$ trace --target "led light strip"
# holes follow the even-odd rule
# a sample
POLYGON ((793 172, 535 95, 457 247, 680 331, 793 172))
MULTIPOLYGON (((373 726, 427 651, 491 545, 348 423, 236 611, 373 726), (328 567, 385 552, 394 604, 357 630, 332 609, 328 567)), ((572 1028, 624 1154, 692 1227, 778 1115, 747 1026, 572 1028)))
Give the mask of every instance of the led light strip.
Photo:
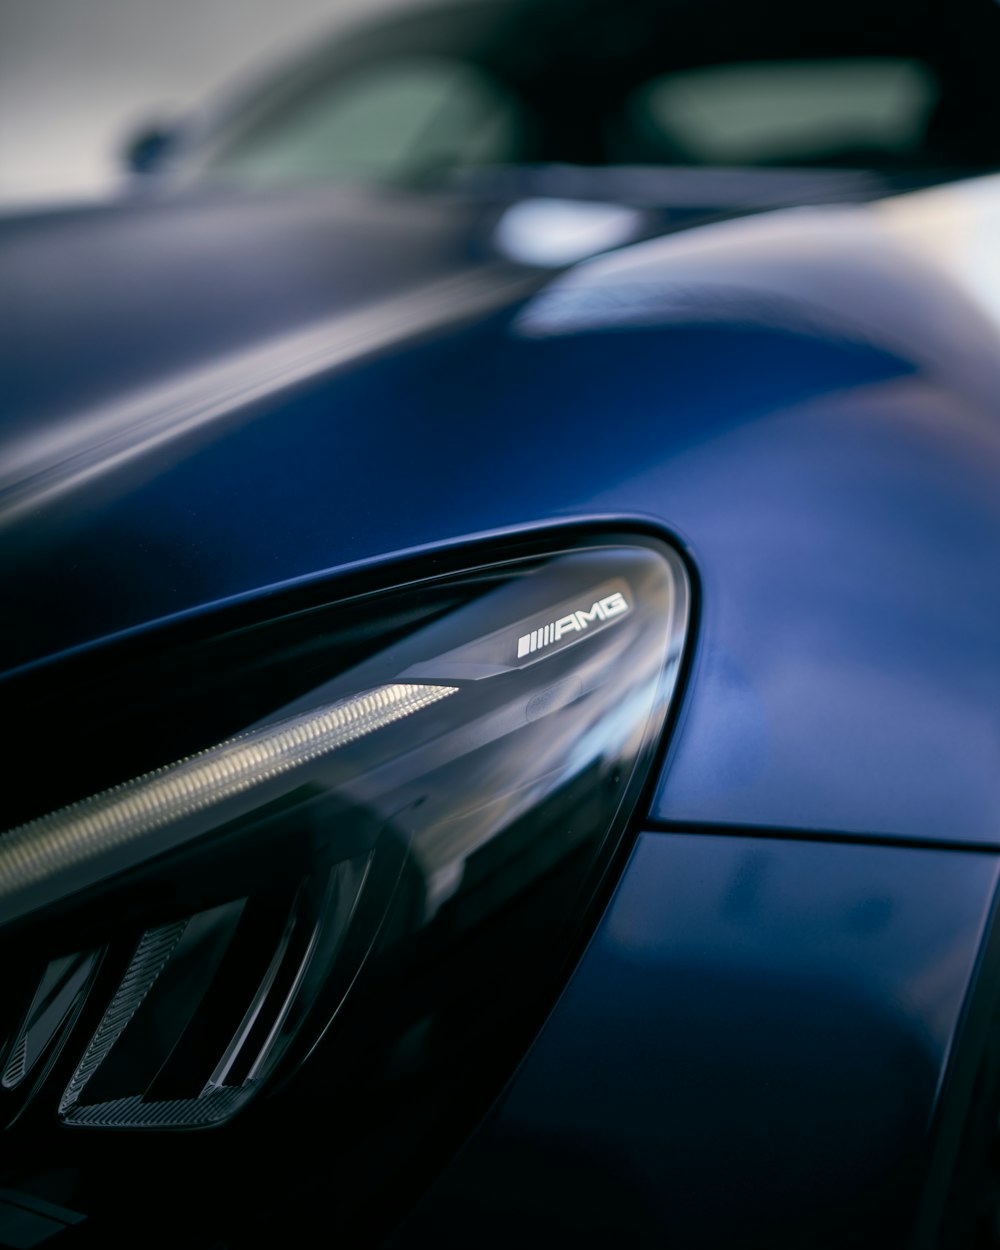
POLYGON ((206 750, 38 818, 0 835, 0 900, 40 884, 55 873, 78 868, 96 856, 121 847, 179 819, 195 815, 435 703, 456 691, 459 687, 395 683, 238 735, 206 750))

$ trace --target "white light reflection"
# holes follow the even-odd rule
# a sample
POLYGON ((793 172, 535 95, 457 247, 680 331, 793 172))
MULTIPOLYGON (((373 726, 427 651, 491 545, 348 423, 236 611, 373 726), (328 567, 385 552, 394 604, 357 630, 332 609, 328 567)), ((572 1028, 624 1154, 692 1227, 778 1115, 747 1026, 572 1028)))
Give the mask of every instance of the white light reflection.
POLYGON ((518 263, 550 267, 567 265, 633 241, 641 234, 643 215, 639 210, 614 204, 571 200, 539 198, 521 201, 507 210, 497 225, 494 238, 495 247, 503 256, 518 263))

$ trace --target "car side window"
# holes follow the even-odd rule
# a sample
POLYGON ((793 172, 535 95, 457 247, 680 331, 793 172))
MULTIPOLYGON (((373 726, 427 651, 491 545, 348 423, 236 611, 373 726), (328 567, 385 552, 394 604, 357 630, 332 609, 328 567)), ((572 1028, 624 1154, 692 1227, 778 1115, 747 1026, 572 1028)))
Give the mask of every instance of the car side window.
POLYGON ((512 162, 520 157, 522 123, 517 98, 478 67, 448 58, 406 57, 360 68, 297 98, 273 116, 227 144, 209 163, 210 170, 266 183, 309 180, 384 183, 418 181, 458 167, 512 162))
POLYGON ((903 159, 920 151, 939 95, 936 77, 928 66, 913 58, 855 58, 728 64, 667 73, 643 84, 633 93, 627 106, 631 125, 678 161, 718 165, 849 163, 869 164, 903 159))

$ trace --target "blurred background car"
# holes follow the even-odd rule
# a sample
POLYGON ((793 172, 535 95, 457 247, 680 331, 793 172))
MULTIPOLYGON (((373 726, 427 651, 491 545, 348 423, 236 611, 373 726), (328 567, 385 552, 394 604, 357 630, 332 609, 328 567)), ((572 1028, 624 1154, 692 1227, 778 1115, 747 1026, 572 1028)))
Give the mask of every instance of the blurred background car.
MULTIPOLYGON (((186 136, 176 132, 175 161, 189 174, 268 182, 327 179, 419 184, 490 166, 537 164, 695 166, 810 166, 870 169, 930 179, 947 171, 974 171, 996 167, 1000 117, 993 72, 998 23, 993 6, 966 4, 952 19, 937 5, 840 6, 822 18, 800 5, 773 4, 763 15, 730 4, 631 4, 625 10, 602 1, 524 3, 506 1, 411 10, 335 42, 250 90, 243 109, 238 101, 186 136)), ((140 167, 153 158, 149 139, 133 151, 140 167)))

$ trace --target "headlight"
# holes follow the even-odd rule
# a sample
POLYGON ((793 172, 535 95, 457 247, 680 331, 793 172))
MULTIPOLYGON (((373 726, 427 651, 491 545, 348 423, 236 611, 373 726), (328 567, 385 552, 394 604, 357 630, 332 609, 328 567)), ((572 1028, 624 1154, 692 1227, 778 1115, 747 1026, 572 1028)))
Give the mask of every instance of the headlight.
POLYGON ((670 550, 652 542, 610 542, 497 564, 290 613, 206 639, 162 640, 158 655, 111 656, 97 669, 21 683, 26 749, 41 754, 48 728, 50 787, 25 785, 11 797, 23 817, 0 838, 0 912, 6 1044, 0 1060, 0 1099, 8 1122, 25 1112, 69 1125, 124 1129, 187 1128, 224 1123, 259 1092, 292 1075, 343 1125, 351 1121, 344 1085, 382 1091, 368 1106, 393 1103, 383 1092, 402 1074, 480 1070, 544 1003, 633 809, 659 741, 677 676, 690 601, 685 568, 670 550))

